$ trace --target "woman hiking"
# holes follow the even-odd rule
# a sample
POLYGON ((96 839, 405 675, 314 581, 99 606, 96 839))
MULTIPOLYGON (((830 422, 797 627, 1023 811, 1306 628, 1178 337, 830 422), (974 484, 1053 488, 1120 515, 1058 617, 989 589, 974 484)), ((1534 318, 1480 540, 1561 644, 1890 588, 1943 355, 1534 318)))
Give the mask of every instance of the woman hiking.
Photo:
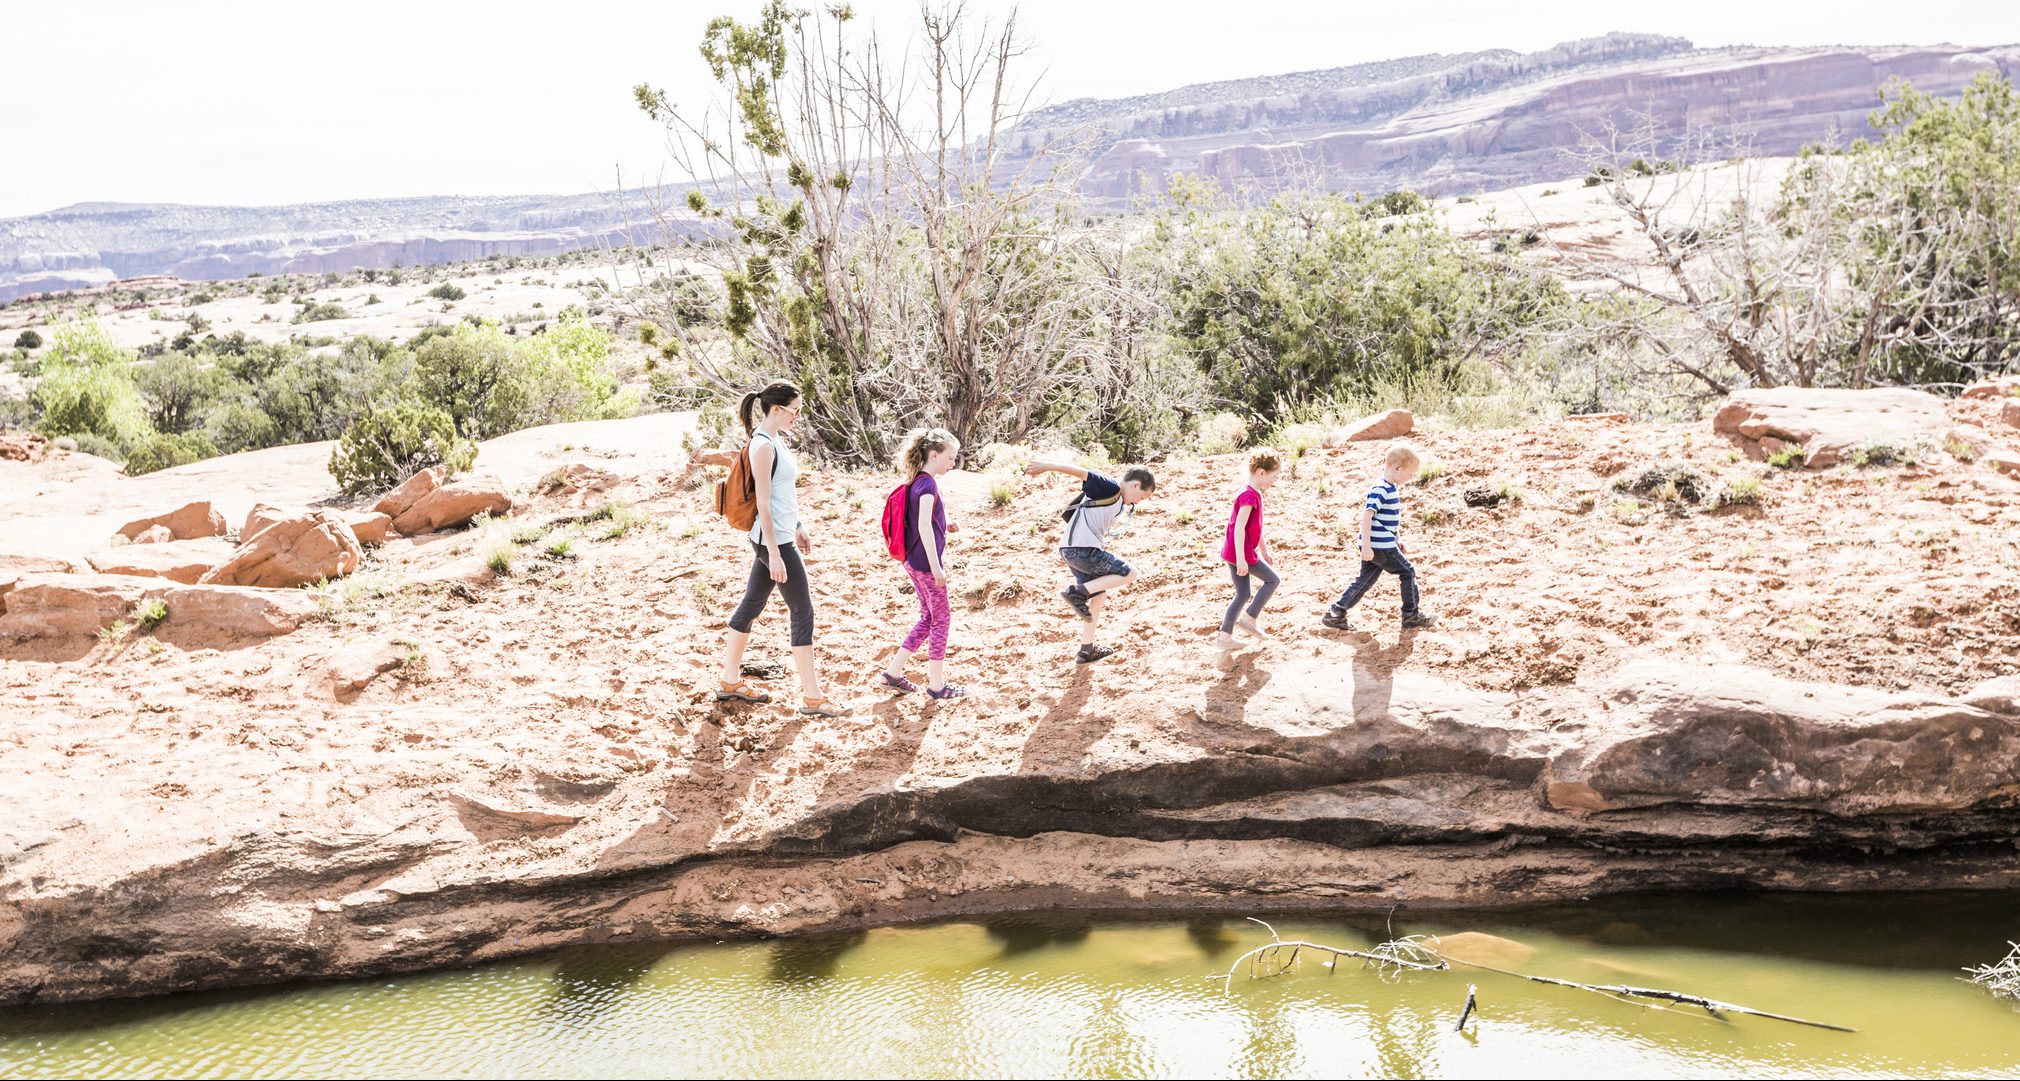
POLYGON ((716 699, 767 703, 771 697, 742 679, 742 660, 753 622, 762 611, 776 586, 784 595, 789 612, 792 651, 802 694, 801 715, 840 717, 849 712, 822 694, 813 650, 814 612, 803 556, 813 545, 800 517, 796 493, 798 464, 782 436, 794 426, 801 413, 801 394, 793 384, 778 380, 743 397, 737 413, 748 435, 746 450, 756 498, 756 519, 748 536, 755 555, 741 603, 730 617, 716 699))

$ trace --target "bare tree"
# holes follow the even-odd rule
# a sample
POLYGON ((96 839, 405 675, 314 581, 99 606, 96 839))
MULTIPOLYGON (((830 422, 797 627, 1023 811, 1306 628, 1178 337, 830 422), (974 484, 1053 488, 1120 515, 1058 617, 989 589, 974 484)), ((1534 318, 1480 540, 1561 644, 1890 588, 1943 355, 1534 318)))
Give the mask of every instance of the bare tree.
POLYGON ((666 248, 664 276, 695 267, 721 285, 721 335, 707 323, 667 319, 664 330, 699 380, 728 391, 767 375, 795 376, 810 397, 810 421, 824 451, 840 459, 881 460, 896 435, 915 423, 945 424, 970 445, 1026 434, 1075 334, 1077 233, 1072 227, 1072 184, 1087 142, 1076 134, 1013 149, 1006 136, 1028 104, 1030 90, 1012 78, 1024 53, 1014 10, 999 22, 973 16, 961 5, 922 8, 910 49, 893 52, 875 31, 855 32, 853 11, 839 4, 816 16, 773 0, 749 25, 721 17, 710 24, 701 51, 728 100, 698 114, 682 110, 656 88, 638 86, 637 104, 666 127, 673 167, 699 182, 678 205, 654 198, 653 219, 666 248))

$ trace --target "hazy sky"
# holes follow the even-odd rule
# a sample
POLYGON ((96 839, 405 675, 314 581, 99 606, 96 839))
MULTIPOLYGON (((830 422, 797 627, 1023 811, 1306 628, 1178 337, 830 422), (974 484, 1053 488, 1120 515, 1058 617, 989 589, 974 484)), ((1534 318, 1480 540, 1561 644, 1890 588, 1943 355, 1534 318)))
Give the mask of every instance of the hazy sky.
MULTIPOLYGON (((0 68, 0 218, 92 201, 266 204, 394 195, 557 193, 609 189, 621 164, 629 180, 657 171, 665 160, 659 131, 630 101, 630 87, 642 80, 666 87, 682 105, 703 101, 712 87, 695 48, 710 16, 752 14, 759 0, 658 0, 652 3, 439 2, 303 4, 71 0, 8 6, 0 68)), ((1982 0, 1835 0, 1830 4, 1716 0, 1652 6, 1580 0, 1368 4, 1335 0, 1024 0, 1019 9, 1046 99, 1123 96, 1203 81, 1304 70, 1416 54, 1502 47, 1528 51, 1613 30, 1674 34, 1701 44, 2002 44, 2020 41, 2020 5, 1982 0)), ((901 32, 915 22, 916 0, 853 0, 858 15, 901 32)), ((973 12, 1002 13, 1009 4, 970 0, 973 12)))

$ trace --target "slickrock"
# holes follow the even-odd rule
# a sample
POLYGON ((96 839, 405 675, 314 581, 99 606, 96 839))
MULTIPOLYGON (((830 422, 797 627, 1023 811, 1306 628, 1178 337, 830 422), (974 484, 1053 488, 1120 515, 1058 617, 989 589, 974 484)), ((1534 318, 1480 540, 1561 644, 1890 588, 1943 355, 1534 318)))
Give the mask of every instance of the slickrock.
POLYGON ((1864 390, 1781 388, 1735 392, 1714 416, 1713 429, 1734 439, 1749 456, 1760 459, 1788 445, 1802 446, 1808 467, 1819 468, 1834 466, 1860 448, 1884 443, 1899 448, 1940 441, 1950 419, 1942 399, 1922 391, 1898 388, 1864 390))
POLYGON ((210 501, 197 501, 161 515, 128 522, 116 532, 118 537, 130 542, 152 527, 163 526, 170 532, 170 539, 183 540, 212 536, 222 536, 228 532, 228 527, 222 514, 213 509, 210 501))
POLYGON ((86 555, 90 567, 101 573, 165 578, 184 584, 194 584, 203 575, 232 556, 235 547, 220 538, 206 537, 189 540, 129 544, 86 555))

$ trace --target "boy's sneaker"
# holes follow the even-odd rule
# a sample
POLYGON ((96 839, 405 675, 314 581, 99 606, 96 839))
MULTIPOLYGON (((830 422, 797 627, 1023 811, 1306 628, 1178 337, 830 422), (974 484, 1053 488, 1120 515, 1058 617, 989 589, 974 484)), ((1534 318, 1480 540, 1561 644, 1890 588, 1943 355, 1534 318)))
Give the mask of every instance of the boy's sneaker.
POLYGON ((1347 614, 1343 612, 1338 612, 1329 608, 1321 617, 1321 624, 1332 629, 1345 631, 1352 629, 1347 614))
POLYGON ((1061 595, 1072 608, 1079 618, 1086 621, 1092 621, 1093 616, 1089 602, 1091 596, 1082 586, 1075 584, 1061 591, 1061 595))
POLYGON ((1083 665, 1095 662, 1112 655, 1117 651, 1115 649, 1090 643, 1080 646, 1076 656, 1076 663, 1083 665))
POLYGON ((1436 622, 1436 616, 1426 612, 1403 615, 1401 626, 1407 629, 1426 628, 1434 626, 1436 622))

